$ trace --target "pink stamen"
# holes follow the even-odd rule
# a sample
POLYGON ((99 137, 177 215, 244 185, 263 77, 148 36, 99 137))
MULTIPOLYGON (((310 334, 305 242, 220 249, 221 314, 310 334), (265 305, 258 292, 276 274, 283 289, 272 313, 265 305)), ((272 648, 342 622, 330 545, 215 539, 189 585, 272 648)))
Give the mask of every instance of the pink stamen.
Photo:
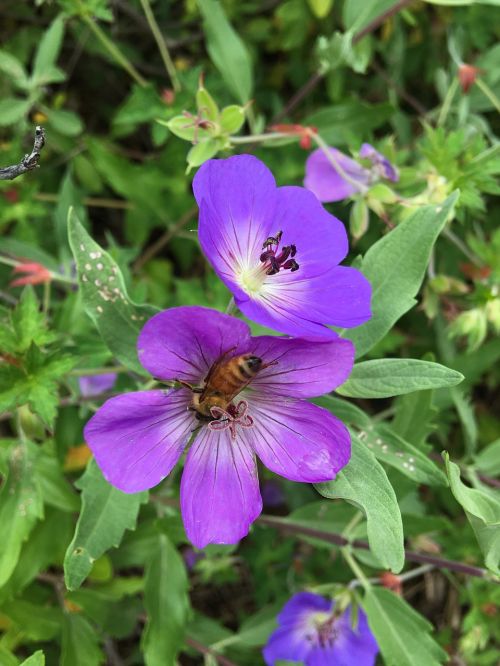
POLYGON ((215 420, 208 423, 209 429, 216 431, 221 431, 229 428, 231 433, 231 438, 236 440, 237 430, 237 424, 244 428, 249 428, 253 426, 254 422, 252 417, 247 413, 248 409, 248 403, 242 399, 237 405, 230 404, 227 411, 217 406, 212 406, 210 411, 215 420))

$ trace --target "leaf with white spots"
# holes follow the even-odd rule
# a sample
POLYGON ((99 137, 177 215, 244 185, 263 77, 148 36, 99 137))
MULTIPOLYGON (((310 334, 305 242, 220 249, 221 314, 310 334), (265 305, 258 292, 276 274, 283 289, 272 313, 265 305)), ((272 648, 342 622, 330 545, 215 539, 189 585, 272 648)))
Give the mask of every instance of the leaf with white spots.
POLYGON ((400 436, 387 424, 379 424, 374 427, 359 432, 358 437, 371 451, 377 459, 396 469, 417 483, 422 483, 433 486, 439 485, 448 486, 446 475, 439 469, 435 463, 420 450, 400 436))
POLYGON ((131 369, 142 374, 146 374, 137 357, 136 344, 138 335, 145 322, 158 311, 150 306, 134 304, 129 298, 121 271, 115 261, 90 236, 79 221, 73 209, 68 214, 68 230, 69 242, 75 259, 78 275, 78 280, 86 312, 94 322, 105 343, 118 360, 131 369))

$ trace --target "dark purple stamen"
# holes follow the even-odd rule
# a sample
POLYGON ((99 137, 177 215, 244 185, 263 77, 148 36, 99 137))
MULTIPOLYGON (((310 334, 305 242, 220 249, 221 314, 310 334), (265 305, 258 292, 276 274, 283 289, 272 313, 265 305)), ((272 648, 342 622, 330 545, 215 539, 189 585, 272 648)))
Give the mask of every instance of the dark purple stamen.
POLYGON ((299 268, 299 264, 293 259, 298 251, 294 244, 284 246, 278 254, 279 245, 283 234, 280 230, 275 236, 271 236, 267 238, 262 247, 263 251, 260 256, 260 261, 264 264, 265 271, 267 275, 273 275, 279 273, 280 269, 296 272, 299 268))

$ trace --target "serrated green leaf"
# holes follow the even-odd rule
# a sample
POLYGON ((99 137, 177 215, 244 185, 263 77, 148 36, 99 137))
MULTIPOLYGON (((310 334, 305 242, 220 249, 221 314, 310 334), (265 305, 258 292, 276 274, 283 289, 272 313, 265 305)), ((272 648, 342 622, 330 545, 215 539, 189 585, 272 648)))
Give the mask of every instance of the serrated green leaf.
POLYGON ((65 582, 68 590, 75 590, 81 585, 91 570, 94 562, 109 549, 119 545, 125 531, 135 529, 140 505, 146 501, 148 496, 146 492, 127 494, 115 488, 105 480, 93 459, 76 485, 82 490, 82 507, 73 539, 68 547, 64 561, 65 582))
POLYGON ((351 502, 363 510, 367 518, 368 539, 371 551, 382 566, 397 573, 402 569, 404 562, 403 528, 400 511, 395 493, 383 468, 357 436, 352 435, 352 454, 350 462, 337 476, 334 481, 314 485, 321 494, 331 499, 342 498, 351 502))
POLYGON ((183 642, 185 628, 189 611, 188 581, 183 561, 176 549, 165 534, 159 533, 156 548, 146 567, 144 598, 148 619, 142 639, 141 646, 147 666, 176 666, 176 656, 183 642))
POLYGON ((463 380, 463 374, 439 364, 415 359, 376 359, 355 364, 347 381, 335 390, 341 395, 360 398, 383 398, 410 393, 416 391, 455 386, 463 380))
POLYGON ((360 603, 367 614, 369 625, 377 641, 386 666, 438 666, 448 661, 448 656, 434 640, 431 635, 434 630, 431 624, 413 609, 400 597, 388 590, 380 587, 371 587, 365 594, 360 603))
POLYGON ((244 104, 249 101, 252 95, 253 83, 252 63, 246 47, 227 19, 222 4, 216 0, 198 0, 197 3, 203 18, 209 56, 229 88, 239 101, 244 104))
POLYGON ((119 361, 140 374, 146 374, 137 358, 136 345, 138 335, 145 322, 158 311, 154 307, 137 305, 129 299, 121 272, 116 263, 88 234, 78 220, 73 210, 68 217, 68 232, 70 245, 77 267, 79 283, 86 312, 93 321, 106 344, 119 361))
POLYGON ((355 343, 357 358, 365 355, 391 328, 398 319, 416 304, 416 296, 422 283, 433 245, 446 223, 458 198, 458 193, 454 192, 446 201, 439 205, 423 206, 388 234, 371 246, 361 262, 360 269, 372 284, 372 318, 362 326, 352 329, 342 331, 342 335, 355 343))
POLYGON ((40 489, 33 477, 33 467, 37 461, 26 446, 20 444, 11 450, 9 461, 9 473, 0 490, 0 562, 0 587, 6 583, 14 570, 18 561, 23 543, 28 536, 38 520, 43 517, 43 506, 40 489))
POLYGON ((54 332, 47 331, 47 325, 45 316, 40 310, 39 303, 32 286, 28 285, 23 291, 18 303, 12 312, 11 317, 12 330, 16 341, 16 346, 7 350, 11 353, 17 354, 26 352, 34 341, 38 347, 40 347, 55 340, 54 332))

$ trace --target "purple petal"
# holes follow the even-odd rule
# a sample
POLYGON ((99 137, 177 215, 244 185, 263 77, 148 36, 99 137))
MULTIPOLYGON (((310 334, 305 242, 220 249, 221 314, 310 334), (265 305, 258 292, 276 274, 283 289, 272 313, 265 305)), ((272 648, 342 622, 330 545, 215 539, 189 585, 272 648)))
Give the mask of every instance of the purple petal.
POLYGON ((293 596, 284 606, 277 619, 280 626, 270 637, 263 651, 265 661, 268 666, 273 666, 278 660, 289 660, 307 663, 307 658, 312 648, 312 643, 306 638, 310 633, 314 633, 313 616, 317 613, 328 613, 332 606, 331 602, 323 597, 307 592, 302 592, 293 596))
POLYGON ((209 543, 228 544, 235 543, 247 535, 251 524, 258 516, 263 508, 259 488, 256 463, 253 452, 245 446, 241 438, 231 439, 229 430, 212 431, 204 426, 188 453, 181 483, 181 509, 187 536, 196 547, 203 548, 209 543))
POLYGON ((397 183, 399 179, 399 174, 397 170, 387 158, 379 152, 370 144, 364 143, 361 147, 359 154, 361 158, 369 159, 374 166, 378 167, 377 171, 380 173, 380 176, 397 183))
POLYGON ((283 285, 280 289, 280 297, 289 302, 294 311, 302 313, 305 318, 306 314, 311 320, 341 327, 351 328, 360 325, 371 318, 371 285, 365 276, 355 268, 342 266, 336 266, 319 278, 306 281, 302 284, 293 284, 283 285))
POLYGON ((332 607, 332 601, 321 596, 310 592, 300 592, 291 597, 289 601, 284 606, 277 618, 280 625, 287 626, 297 624, 303 619, 305 615, 313 613, 328 613, 332 607))
POLYGON ((193 181, 194 194, 200 208, 199 229, 199 238, 203 251, 220 277, 231 290, 238 290, 238 282, 236 278, 238 267, 248 264, 250 257, 255 257, 258 261, 264 241, 279 229, 275 225, 277 190, 273 175, 261 161, 250 155, 238 155, 225 159, 215 159, 205 162, 200 168, 193 181))
POLYGON ((287 628, 280 627, 271 635, 266 645, 263 649, 263 654, 264 660, 267 666, 273 666, 282 660, 296 662, 304 664, 311 650, 311 646, 303 634, 303 632, 300 633, 291 631, 287 628))
POLYGON ((252 381, 251 387, 261 392, 272 393, 284 396, 301 397, 315 397, 331 391, 345 381, 351 372, 354 360, 354 346, 350 341, 339 338, 326 342, 317 342, 294 338, 284 338, 269 336, 252 338, 250 351, 267 363, 275 361, 277 363, 260 371, 252 381))
POLYGON ((99 375, 93 375, 83 376, 79 378, 79 386, 81 395, 85 397, 90 397, 98 395, 112 388, 117 380, 117 373, 106 373, 99 375))
POLYGON ((354 630, 351 623, 351 611, 350 606, 335 623, 336 636, 331 647, 316 647, 311 650, 306 661, 306 666, 329 666, 333 663, 337 666, 351 666, 355 664, 359 666, 374 666, 379 649, 376 641, 368 626, 366 615, 360 608, 358 612, 358 624, 354 630))
POLYGON ((371 175, 369 171, 350 158, 334 148, 330 148, 329 153, 351 181, 346 180, 343 176, 331 163, 322 149, 315 150, 308 158, 306 164, 306 173, 304 183, 305 187, 313 192, 322 203, 338 201, 349 197, 358 192, 362 191, 368 187, 371 181, 371 175))
POLYGON ((291 480, 312 483, 332 480, 341 469, 350 461, 350 436, 344 424, 327 410, 300 400, 280 398, 275 395, 249 393, 244 395, 249 404, 248 412, 253 420, 253 427, 244 430, 244 436, 266 467, 278 474, 291 480))
POLYGON ((112 485, 127 493, 138 492, 155 486, 169 474, 182 453, 196 422, 192 413, 187 411, 191 393, 184 389, 176 391, 154 391, 134 392, 110 398, 88 422, 84 430, 85 440, 91 449, 104 476, 112 485))
POLYGON ((165 380, 179 379, 197 384, 203 380, 211 366, 225 351, 233 354, 245 352, 249 345, 250 333, 247 324, 231 316, 206 308, 194 306, 184 306, 163 311, 152 317, 143 327, 138 340, 138 353, 141 364, 155 377, 165 380))

